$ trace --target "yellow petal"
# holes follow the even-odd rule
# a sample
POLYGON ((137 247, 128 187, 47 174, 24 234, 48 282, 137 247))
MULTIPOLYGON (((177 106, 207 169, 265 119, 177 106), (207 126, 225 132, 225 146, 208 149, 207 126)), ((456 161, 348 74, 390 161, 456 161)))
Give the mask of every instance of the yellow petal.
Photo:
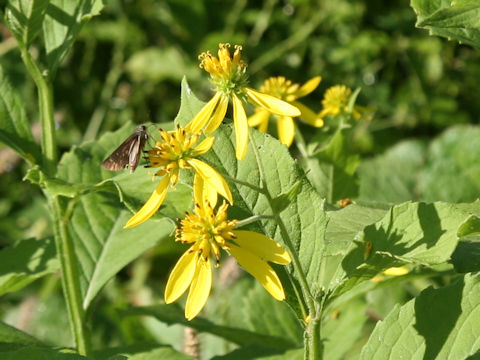
POLYGON ((401 276, 405 275, 409 273, 409 271, 407 268, 403 267, 390 267, 383 271, 383 274, 391 276, 401 276))
POLYGON ((232 232, 236 235, 235 243, 242 248, 250 252, 255 254, 264 260, 273 262, 278 264, 285 265, 291 263, 291 258, 289 254, 282 246, 272 239, 260 233, 243 230, 235 230, 232 232))
POLYGON ((293 119, 290 117, 280 116, 277 120, 278 131, 280 142, 288 146, 292 144, 294 137, 295 127, 293 119))
POLYGON ((205 133, 209 133, 215 131, 221 124, 221 123, 225 117, 229 101, 228 97, 224 96, 222 96, 214 113, 209 123, 205 129, 205 133))
POLYGON ((309 108, 301 103, 296 101, 295 101, 291 103, 296 106, 301 112, 301 114, 300 119, 304 122, 312 126, 317 127, 321 127, 325 124, 323 118, 318 115, 309 108))
POLYGON ((208 256, 206 260, 201 258, 198 259, 196 269, 190 289, 185 308, 185 317, 190 320, 197 316, 199 312, 203 309, 208 299, 210 293, 212 282, 212 270, 210 258, 208 256))
POLYGON ((189 159, 188 164, 195 170, 197 174, 201 176, 205 182, 215 189, 217 193, 218 193, 228 200, 230 204, 233 204, 233 198, 227 183, 221 175, 217 171, 207 164, 197 159, 189 159))
POLYGON ((304 84, 295 94, 297 98, 303 97, 307 95, 316 89, 320 83, 322 79, 322 76, 318 76, 311 79, 304 84))
POLYGON ((192 154, 193 156, 197 156, 205 153, 210 150, 213 145, 215 138, 216 137, 210 136, 208 137, 207 137, 198 144, 194 149, 192 154))
POLYGON ((169 180, 170 180, 168 176, 164 176, 163 178, 147 201, 138 212, 129 219, 124 227, 126 229, 131 228, 140 224, 147 220, 154 215, 159 208, 163 202, 167 194, 169 186, 169 180))
POLYGON ((233 93, 233 116, 235 132, 236 146, 236 157, 239 161, 244 158, 246 154, 248 146, 248 136, 249 130, 248 123, 245 111, 242 103, 240 99, 233 93))
POLYGON ((205 207, 207 201, 211 206, 212 208, 215 207, 217 200, 217 192, 215 188, 211 186, 203 180, 202 176, 201 176, 196 173, 194 179, 194 199, 195 203, 203 205, 205 207))
MULTIPOLYGON (((253 127, 260 126, 258 127, 263 127, 264 123, 266 125, 265 128, 267 128, 270 114, 270 113, 266 110, 262 108, 257 110, 256 110, 255 114, 251 116, 248 118, 248 122, 249 126, 253 127)), ((261 131, 264 132, 266 131, 261 131)))
POLYGON ((207 123, 211 116, 221 96, 221 93, 217 92, 211 100, 203 106, 203 107, 187 125, 185 128, 186 131, 193 133, 198 133, 207 123))
POLYGON ((277 115, 286 116, 290 116, 294 117, 296 116, 300 116, 300 110, 294 106, 273 96, 261 93, 250 88, 246 88, 247 95, 252 102, 257 106, 264 108, 270 112, 277 115))
POLYGON ((230 244, 230 252, 237 260, 240 265, 260 282, 269 293, 276 299, 280 301, 285 300, 285 295, 283 287, 276 273, 267 263, 254 254, 235 245, 230 244))
POLYGON ((184 253, 180 258, 169 276, 165 290, 165 302, 168 304, 173 302, 182 296, 190 285, 194 276, 197 261, 199 254, 197 251, 193 251, 192 247, 184 253))

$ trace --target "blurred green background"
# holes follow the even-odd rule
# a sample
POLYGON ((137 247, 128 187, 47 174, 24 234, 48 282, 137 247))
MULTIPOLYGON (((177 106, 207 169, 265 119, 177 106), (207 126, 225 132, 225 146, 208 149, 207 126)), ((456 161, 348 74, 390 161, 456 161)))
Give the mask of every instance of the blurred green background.
MULTIPOLYGON (((355 147, 365 159, 380 154, 404 139, 431 139, 451 125, 476 123, 480 107, 477 90, 480 71, 480 54, 469 47, 428 35, 427 31, 415 28, 416 17, 407 0, 387 2, 378 0, 293 1, 257 1, 125 0, 106 0, 104 10, 84 27, 78 40, 58 71, 54 85, 54 92, 59 144, 64 151, 87 140, 93 140, 104 132, 119 129, 126 121, 164 123, 173 121, 180 104, 180 81, 185 74, 192 89, 200 99, 207 100, 211 94, 207 74, 198 67, 198 54, 206 50, 215 51, 219 42, 243 45, 245 58, 248 62, 251 85, 258 87, 267 77, 283 75, 295 82, 301 83, 320 74, 324 79, 318 89, 302 101, 316 111, 320 110, 323 93, 330 85, 341 84, 361 89, 357 104, 376 108, 374 120, 361 128, 355 139, 355 147)), ((21 239, 51 235, 51 231, 43 198, 37 188, 22 180, 27 166, 5 147, 0 147, 0 246, 9 245, 21 239)), ((22 95, 34 133, 38 133, 36 92, 32 81, 27 75, 14 41, 3 22, 0 26, 0 63, 12 84, 22 95)), ((174 259, 164 262, 157 259, 159 266, 154 268, 153 282, 157 273, 162 278, 174 259)), ((140 279, 131 280, 142 282, 141 275, 150 270, 151 261, 135 263, 140 279)), ((117 320, 109 317, 109 304, 95 321, 114 324, 117 320)), ((120 290, 113 285, 107 291, 107 298, 116 299, 115 293, 120 290)), ((25 293, 11 295, 8 299, 14 305, 25 293)), ((41 55, 41 39, 37 39, 38 47, 32 51, 41 55)), ((99 343, 109 338, 107 332, 99 337, 99 343)), ((42 289, 48 289, 49 283, 44 281, 42 289)), ((45 308, 56 308, 56 303, 45 308)), ((155 257, 155 252, 146 256, 155 257)))

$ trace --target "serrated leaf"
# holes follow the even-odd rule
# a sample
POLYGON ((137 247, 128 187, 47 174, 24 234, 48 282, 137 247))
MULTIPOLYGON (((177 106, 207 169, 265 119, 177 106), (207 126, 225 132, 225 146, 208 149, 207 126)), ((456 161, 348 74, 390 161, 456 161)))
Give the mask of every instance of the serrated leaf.
POLYGON ((367 201, 375 201, 387 203, 399 203, 411 200, 416 200, 420 197, 418 181, 419 174, 424 164, 426 156, 426 147, 424 143, 420 141, 403 141, 388 149, 385 153, 363 162, 358 168, 359 186, 359 199, 367 201))
POLYGON ((5 18, 6 22, 19 44, 23 49, 28 49, 31 43, 37 36, 41 29, 43 20, 50 0, 9 0, 5 12, 5 18))
POLYGON ((42 345, 42 342, 34 337, 16 328, 5 323, 0 321, 0 343, 5 343, 25 345, 42 345))
POLYGON ((3 248, 0 252, 0 295, 7 293, 16 291, 24 287, 33 281, 48 274, 56 272, 59 268, 59 264, 56 255, 55 243, 52 238, 41 239, 43 240, 30 239, 21 241, 10 247, 3 248))
POLYGON ((406 203, 392 207, 388 214, 380 221, 365 228, 355 244, 351 246, 352 250, 346 255, 342 262, 342 267, 346 274, 348 281, 337 288, 337 291, 343 292, 362 281, 370 278, 388 267, 399 266, 409 263, 430 266, 447 262, 458 243, 457 231, 459 227, 467 218, 468 214, 454 205, 440 202, 431 204, 419 203, 406 203), (366 252, 367 244, 370 249, 366 252))
POLYGON ((8 351, 0 351, 0 358, 3 360, 17 360, 21 359, 36 360, 93 360, 92 358, 79 355, 75 354, 72 350, 66 350, 52 349, 32 346, 28 346, 8 351))
MULTIPOLYGON (((108 280, 120 270, 146 250, 163 240, 169 238, 172 233, 174 225, 169 219, 163 219, 159 221, 149 221, 135 228, 126 230, 123 227, 131 215, 124 208, 119 199, 123 194, 118 192, 118 187, 114 185, 114 180, 110 180, 110 191, 106 183, 102 191, 84 195, 72 201, 77 201, 68 224, 69 233, 73 240, 78 263, 78 271, 81 276, 80 282, 82 294, 84 298, 83 305, 86 309, 108 280)), ((74 184, 98 184, 115 174, 100 170, 101 164, 110 148, 113 141, 121 143, 126 136, 110 134, 95 142, 88 143, 73 149, 62 157, 59 168, 58 177, 64 181, 74 184)), ((134 129, 130 123, 118 132, 129 134, 134 129)), ((135 179, 139 174, 128 174, 135 179)))
POLYGON ((263 347, 278 348, 283 349, 291 347, 291 344, 285 342, 285 338, 265 335, 235 327, 217 325, 210 321, 199 316, 190 321, 185 320, 184 310, 178 305, 174 303, 168 305, 164 304, 158 305, 132 308, 122 311, 121 314, 128 315, 132 315, 153 316, 159 320, 168 324, 181 324, 195 329, 200 332, 204 332, 218 336, 230 341, 241 346, 251 346, 253 345, 263 347))
POLYGON ((71 0, 50 0, 49 4, 46 11, 46 15, 43 24, 43 34, 50 72, 54 73, 74 42, 85 22, 89 20, 91 17, 99 14, 103 7, 102 0, 87 0, 83 1, 71 0))
POLYGON ((402 306, 398 306, 382 321, 378 323, 362 351, 360 359, 364 360, 379 359, 409 359, 413 360, 436 359, 465 359, 477 353, 480 346, 477 340, 480 335, 480 322, 478 310, 480 303, 480 280, 479 275, 467 275, 453 284, 439 289, 428 288, 415 298, 402 306))
POLYGON ((319 282, 318 286, 327 289, 331 289, 341 282, 344 275, 342 264, 344 257, 351 248, 352 245, 358 238, 365 227, 381 220, 387 212, 387 209, 369 207, 352 204, 342 209, 328 212, 328 223, 325 235, 326 246, 323 261, 323 267, 319 277, 319 282))
POLYGON ((478 21, 480 14, 480 3, 477 1, 460 1, 438 0, 411 0, 411 5, 417 14, 418 20, 416 26, 429 29, 431 35, 438 35, 450 39, 454 39, 462 43, 469 44, 476 47, 480 47, 480 27, 478 21))
POLYGON ((0 141, 14 150, 25 159, 31 162, 39 162, 39 147, 35 143, 31 132, 22 101, 10 84, 5 75, 2 68, 0 66, 0 141))

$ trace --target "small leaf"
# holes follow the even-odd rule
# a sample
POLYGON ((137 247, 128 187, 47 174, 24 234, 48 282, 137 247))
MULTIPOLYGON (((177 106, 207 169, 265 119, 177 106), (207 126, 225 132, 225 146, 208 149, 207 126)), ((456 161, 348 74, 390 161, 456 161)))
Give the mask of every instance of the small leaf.
POLYGON ((292 185, 292 186, 288 191, 281 194, 272 200, 273 206, 276 212, 281 213, 295 198, 299 192, 301 187, 301 182, 299 181, 292 185))
POLYGON ((332 203, 344 198, 352 198, 357 196, 358 192, 358 183, 357 176, 355 172, 360 162, 359 155, 352 150, 349 144, 349 135, 352 128, 345 126, 340 126, 331 137, 326 145, 316 152, 314 157, 307 160, 307 176, 320 194, 332 203))
POLYGON ((383 321, 378 322, 367 343, 362 350, 360 360, 381 359, 409 359, 413 360, 436 359, 466 359, 480 351, 480 344, 478 340, 480 334, 480 316, 478 310, 480 303, 480 275, 467 275, 452 285, 437 289, 429 288, 421 292, 419 296, 402 306, 396 306, 383 321))
POLYGON ((41 30, 42 24, 49 1, 50 0, 9 0, 5 12, 5 19, 8 26, 18 42, 20 47, 27 50, 32 42, 41 30))
POLYGON ((34 142, 25 111, 24 106, 20 98, 11 86, 0 66, 0 141, 14 150, 22 157, 30 162, 39 162, 40 156, 39 146, 34 142))
POLYGON ((47 55, 48 64, 51 72, 55 73, 57 68, 64 58, 78 35, 82 27, 91 17, 99 14, 103 7, 102 0, 87 0, 83 1, 71 0, 50 0, 43 25, 43 33, 47 55))
POLYGON ((56 272, 59 268, 59 264, 56 255, 55 243, 52 238, 47 238, 42 240, 29 239, 20 241, 16 245, 2 249, 0 252, 0 295, 18 290, 24 287, 33 281, 48 274, 56 272))

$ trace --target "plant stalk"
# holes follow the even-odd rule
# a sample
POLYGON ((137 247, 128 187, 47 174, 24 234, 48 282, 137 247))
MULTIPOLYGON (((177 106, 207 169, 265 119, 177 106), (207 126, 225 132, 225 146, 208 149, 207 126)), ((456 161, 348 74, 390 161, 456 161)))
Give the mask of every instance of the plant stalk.
POLYGON ((41 146, 43 158, 43 168, 46 174, 50 176, 54 176, 56 172, 58 159, 54 116, 53 95, 52 86, 47 72, 42 73, 37 65, 32 58, 28 50, 25 49, 21 51, 22 58, 29 73, 35 83, 38 92, 39 110, 39 116, 42 130, 41 141, 41 146))
POLYGON ((52 198, 48 193, 46 195, 49 199, 49 203, 52 214, 54 226, 55 241, 62 274, 61 278, 63 291, 65 296, 71 329, 74 337, 77 351, 80 355, 88 356, 90 352, 90 345, 85 324, 85 312, 82 306, 82 298, 81 294, 76 260, 74 255, 73 244, 69 236, 67 227, 68 217, 64 212, 60 203, 60 199, 56 196, 52 198))

